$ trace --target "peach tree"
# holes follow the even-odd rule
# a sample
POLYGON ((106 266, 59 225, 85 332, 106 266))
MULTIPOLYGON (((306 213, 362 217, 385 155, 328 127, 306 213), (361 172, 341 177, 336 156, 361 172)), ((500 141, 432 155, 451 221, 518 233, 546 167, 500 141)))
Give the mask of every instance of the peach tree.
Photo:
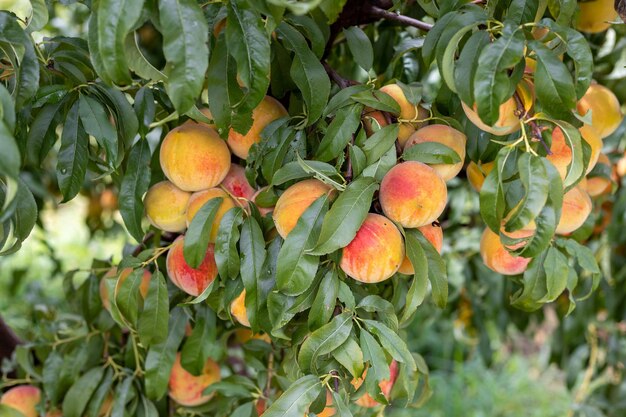
POLYGON ((76 36, 50 35, 50 16, 69 6, 36 0, 6 5, 0 13, 0 253, 15 253, 33 229, 46 198, 39 190, 48 186, 55 202, 66 203, 94 184, 106 184, 117 192, 121 216, 130 240, 119 264, 97 259, 88 271, 69 271, 63 283, 69 311, 41 315, 34 338, 17 346, 6 328, 0 416, 262 416, 271 417, 382 415, 387 404, 399 408, 422 405, 430 393, 427 362, 406 344, 406 331, 423 302, 445 307, 448 297, 448 278, 443 257, 449 186, 466 180, 477 190, 484 224, 480 250, 484 265, 512 282, 510 304, 529 312, 565 296, 569 313, 598 287, 602 275, 593 251, 583 243, 594 229, 594 198, 610 195, 615 187, 610 159, 602 153, 603 141, 623 122, 619 100, 610 89, 594 81, 594 54, 588 40, 603 33, 625 13, 624 2, 557 0, 414 0, 212 0, 95 0, 74 4, 75 18, 86 22, 76 36))

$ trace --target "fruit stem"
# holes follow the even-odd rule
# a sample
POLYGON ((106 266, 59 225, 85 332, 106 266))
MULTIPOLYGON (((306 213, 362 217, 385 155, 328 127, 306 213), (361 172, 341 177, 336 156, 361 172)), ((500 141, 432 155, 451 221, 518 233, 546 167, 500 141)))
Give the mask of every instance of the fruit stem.
MULTIPOLYGON (((539 127, 532 117, 526 110, 524 105, 522 99, 517 91, 514 93, 514 97, 517 106, 517 110, 520 115, 520 120, 523 120, 523 123, 529 125, 532 133, 531 137, 540 142, 543 146, 546 151, 547 155, 551 155, 552 153, 550 149, 544 141, 539 127)), ((522 127, 524 138, 526 134, 524 129, 522 125, 522 127)))

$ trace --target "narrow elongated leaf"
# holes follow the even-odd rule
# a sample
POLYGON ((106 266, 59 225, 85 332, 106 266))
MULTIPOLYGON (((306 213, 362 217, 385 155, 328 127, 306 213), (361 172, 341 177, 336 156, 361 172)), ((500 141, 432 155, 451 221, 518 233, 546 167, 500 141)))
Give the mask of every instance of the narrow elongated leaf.
POLYGON ((293 417, 305 415, 310 405, 322 391, 322 385, 317 377, 312 375, 305 375, 293 383, 289 387, 263 414, 264 417, 293 417))
POLYGON ((240 236, 239 227, 243 221, 243 210, 238 207, 233 207, 223 216, 219 227, 215 245, 215 259, 220 276, 223 278, 227 277, 233 279, 238 276, 240 268, 240 260, 239 253, 236 246, 240 236))
POLYGON ((311 370, 315 371, 317 358, 321 355, 324 355, 332 352, 344 343, 350 335, 352 328, 352 313, 348 312, 344 312, 334 317, 332 321, 313 332, 304 342, 301 347, 298 356, 298 362, 303 372, 311 370))
POLYGON ((348 46, 357 64, 366 71, 372 68, 374 56, 372 45, 370 40, 363 30, 356 26, 352 26, 342 30, 346 38, 348 46))
POLYGON ((333 120, 328 127, 316 152, 316 159, 327 162, 335 158, 341 154, 350 141, 352 136, 360 125, 361 117, 361 113, 363 109, 363 105, 359 104, 354 104, 338 110, 333 120))
POLYGON ((364 359, 362 350, 354 337, 350 337, 338 348, 332 352, 333 357, 343 366, 349 371, 354 378, 360 378, 364 369, 364 359))
POLYGON ((396 361, 406 364, 411 371, 416 371, 416 366, 415 362, 406 344, 396 333, 383 324, 373 320, 365 319, 364 322, 368 330, 376 336, 383 347, 396 361))
POLYGON ((435 142, 420 142, 406 148, 402 156, 404 160, 419 161, 428 164, 455 164, 461 162, 460 156, 451 148, 441 143, 435 142))
POLYGON ((395 147, 395 142, 398 136, 399 125, 394 123, 388 126, 383 127, 366 140, 362 148, 362 149, 366 156, 366 162, 367 166, 371 165, 381 158, 390 148, 395 147))
POLYGON ((409 323, 411 318, 416 311, 418 306, 422 304, 427 292, 428 284, 428 260, 425 252, 421 245, 417 236, 409 231, 405 236, 405 241, 406 253, 414 270, 414 276, 406 297, 406 303, 401 315, 400 320, 400 324, 409 323))
POLYGON ((240 243, 241 263, 240 272, 246 291, 246 296, 245 303, 249 320, 254 331, 258 326, 258 319, 257 314, 259 307, 257 284, 263 270, 263 265, 266 257, 265 240, 261 229, 254 217, 249 217, 244 220, 242 227, 240 243))
POLYGON ((476 31, 466 42, 459 56, 455 69, 455 84, 457 88, 457 92, 462 101, 468 105, 473 107, 474 99, 474 84, 475 74, 478 67, 478 60, 483 49, 490 44, 490 35, 485 31, 476 31))
POLYGON ((142 282, 144 272, 143 269, 136 269, 125 279, 122 281, 118 276, 118 282, 116 286, 116 290, 115 301, 118 309, 132 327, 136 327, 137 323, 139 306, 139 296, 140 298, 139 288, 142 282))
POLYGON ((58 158, 56 170, 59 187, 64 197, 63 202, 67 202, 77 195, 83 184, 86 174, 88 159, 88 137, 79 119, 79 105, 77 101, 72 107, 68 113, 65 121, 61 138, 61 147, 58 154, 58 158))
POLYGON ((109 121, 109 117, 103 105, 95 99, 82 94, 79 98, 79 113, 83 127, 87 133, 95 138, 100 146, 104 148, 106 152, 109 165, 112 166, 116 165, 118 145, 117 140, 117 133, 115 129, 109 121))
POLYGON ((144 308, 139 317, 138 326, 138 332, 141 343, 146 347, 156 343, 161 343, 166 339, 168 332, 169 300, 168 296, 167 285, 161 272, 157 270, 151 277, 147 295, 144 302, 144 308))
MULTIPOLYGON (((273 176, 271 181, 272 185, 280 185, 290 181, 307 178, 314 176, 313 172, 305 170, 297 160, 286 164, 276 171, 273 176)), ((326 176, 333 178, 339 176, 337 169, 328 163, 311 160, 305 160, 304 162, 314 170, 321 173, 326 176)))
POLYGON ((189 226, 185 235, 183 253, 186 263, 193 268, 198 268, 206 256, 207 249, 208 249, 212 226, 214 219, 223 201, 222 197, 216 197, 209 200, 196 212, 189 226))
POLYGON ((216 317, 214 312, 207 306, 201 304, 197 306, 196 321, 191 334, 187 339, 183 347, 181 357, 181 362, 182 366, 194 375, 200 375, 207 359, 216 352, 216 341, 217 337, 216 332, 216 317))
POLYGON ((360 346, 362 350, 364 360, 370 363, 368 374, 373 372, 374 379, 377 381, 388 380, 390 377, 390 372, 389 367, 386 361, 385 354, 381 346, 370 333, 365 330, 361 330, 360 335, 360 346))
POLYGON ((412 237, 419 241, 428 261, 428 277, 431 284, 433 300, 438 307, 444 308, 447 302, 448 294, 448 287, 446 266, 441 256, 435 248, 418 229, 412 229, 410 230, 405 230, 406 235, 412 234, 412 237))
POLYGON ((555 247, 550 247, 549 249, 543 265, 545 270, 547 289, 545 297, 540 302, 552 302, 566 289, 568 280, 569 270, 569 266, 567 257, 555 247))
MULTIPOLYGON (((366 91, 361 91, 355 94, 351 94, 351 99, 373 109, 384 111, 397 115, 400 113, 400 106, 391 96, 379 90, 364 90, 366 91)), ((333 98, 337 96, 336 94, 333 98)), ((345 89, 341 91, 347 90, 345 89)))
POLYGON ((133 389, 132 385, 134 378, 132 375, 125 378, 121 383, 117 385, 115 391, 113 404, 111 412, 111 417, 124 417, 126 409, 126 405, 132 395, 131 394, 133 389))
POLYGON ((97 388, 101 381, 105 370, 101 367, 96 367, 91 369, 81 376, 68 391, 64 398, 62 409, 63 409, 63 415, 69 417, 81 417, 93 393, 97 388))
POLYGON ((315 330, 328 323, 334 311, 339 288, 339 280, 336 271, 333 270, 326 273, 321 282, 316 296, 311 307, 308 320, 309 330, 315 330))
POLYGON ((122 179, 119 197, 120 212, 128 231, 138 242, 142 241, 144 233, 141 223, 143 218, 144 207, 142 198, 148 189, 151 177, 150 163, 151 159, 151 155, 148 140, 140 139, 131 149, 128 158, 129 162, 125 173, 122 179))

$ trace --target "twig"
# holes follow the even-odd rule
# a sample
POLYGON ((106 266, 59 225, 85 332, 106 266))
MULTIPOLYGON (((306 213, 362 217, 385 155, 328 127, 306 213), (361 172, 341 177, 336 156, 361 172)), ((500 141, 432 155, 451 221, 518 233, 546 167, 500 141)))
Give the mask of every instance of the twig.
POLYGON ((369 12, 371 16, 376 18, 390 20, 404 25, 409 26, 415 27, 421 30, 428 31, 432 29, 433 25, 427 23, 410 17, 391 12, 376 6, 371 6, 369 12))
MULTIPOLYGON (((530 125, 532 136, 533 137, 542 144, 548 155, 552 155, 552 152, 543 139, 540 128, 534 120, 525 122, 530 125)), ((516 102, 518 115, 520 119, 527 118, 528 114, 527 113, 522 99, 517 91, 514 93, 514 98, 516 102)))
MULTIPOLYGON (((4 358, 10 359, 16 347, 22 343, 22 342, 8 325, 4 321, 0 315, 0 364, 4 358)), ((16 375, 12 371, 9 375, 12 377, 16 375)))
POLYGON ((346 88, 349 86, 358 84, 357 82, 343 77, 326 62, 322 62, 323 65, 327 73, 333 82, 334 82, 342 89, 346 88))

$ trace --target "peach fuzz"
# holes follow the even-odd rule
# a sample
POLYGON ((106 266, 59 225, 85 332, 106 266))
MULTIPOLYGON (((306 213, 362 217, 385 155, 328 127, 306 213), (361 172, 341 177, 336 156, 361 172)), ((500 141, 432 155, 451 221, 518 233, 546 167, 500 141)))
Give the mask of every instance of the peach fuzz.
MULTIPOLYGON (((585 187, 583 187, 588 194, 592 197, 597 197, 601 195, 611 193, 612 184, 611 179, 604 177, 597 176, 599 177, 587 177, 585 187)), ((601 153, 598 159, 598 164, 602 164, 607 166, 611 169, 611 163, 609 159, 605 153, 601 153)))
POLYGON ((232 196, 238 198, 244 204, 252 199, 257 190, 250 185, 245 175, 245 168, 237 164, 231 164, 230 170, 220 185, 232 196))
POLYGON ((401 87, 396 84, 389 84, 380 88, 381 91, 389 95, 397 102, 400 107, 399 119, 401 119, 407 123, 411 123, 413 127, 418 128, 424 125, 425 121, 429 116, 429 111, 418 105, 414 105, 408 101, 401 87))
MULTIPOLYGON (((430 243, 434 246, 438 253, 441 253, 442 248, 443 244, 443 232, 441 226, 436 226, 431 224, 431 225, 422 226, 418 229, 430 243)), ((397 272, 407 275, 413 275, 415 272, 414 268, 408 256, 405 257, 397 272)))
POLYGON ((248 132, 244 135, 237 132, 233 129, 229 131, 227 143, 232 153, 242 159, 246 159, 252 145, 261 141, 261 133, 265 127, 273 121, 288 115, 287 111, 279 101, 267 95, 254 110, 252 114, 253 122, 252 126, 248 132))
MULTIPOLYGON (((133 271, 130 267, 122 269, 118 276, 117 268, 113 267, 104 275, 100 282, 99 289, 102 302, 104 308, 109 312, 111 306, 110 301, 110 297, 106 283, 106 280, 110 279, 112 280, 116 279, 117 281, 115 287, 115 294, 116 296, 122 283, 130 276, 133 271)), ((139 286, 140 295, 144 300, 146 297, 148 292, 150 281, 152 275, 150 271, 144 269, 142 277, 142 280, 139 286)))
POLYGON ((576 186, 566 193, 563 198, 563 204, 560 219, 555 232, 562 235, 571 233, 583 225, 592 210, 592 203, 589 196, 580 186, 576 186))
POLYGON ((192 194, 187 207, 186 216, 187 225, 190 225, 195 215, 202 207, 205 203, 214 198, 223 198, 223 200, 219 207, 213 220, 209 240, 211 243, 215 243, 217 236, 221 220, 227 211, 236 206, 229 194, 220 188, 212 188, 207 190, 202 191, 192 194))
POLYGON ((467 165, 466 172, 468 180, 472 187, 478 192, 480 192, 486 177, 493 169, 495 165, 495 162, 488 162, 477 164, 472 161, 467 165))
POLYGON ((577 102, 577 110, 579 114, 584 116, 590 109, 592 113, 592 126, 600 137, 604 138, 612 134, 619 126, 623 118, 619 101, 613 92, 605 86, 598 84, 591 84, 584 96, 577 102))
POLYGON ((12 388, 5 392, 0 399, 0 403, 6 406, 14 409, 18 411, 26 417, 38 417, 39 414, 36 408, 41 400, 41 392, 39 388, 31 385, 20 385, 12 388))
POLYGON ((230 153, 226 144, 219 136, 215 130, 204 125, 197 124, 184 124, 170 131, 163 141, 160 151, 160 163, 163 171, 167 178, 179 188, 185 191, 198 191, 217 186, 226 176, 230 168, 230 153))
POLYGON ((170 280, 179 288, 183 291, 193 296, 198 296, 212 283, 217 276, 218 272, 214 256, 214 244, 209 244, 205 257, 197 270, 188 265, 184 258, 183 250, 184 244, 184 236, 179 236, 173 243, 168 253, 166 260, 166 267, 170 280))
POLYGON ((246 327, 250 327, 250 323, 248 318, 245 304, 246 290, 244 289, 239 295, 239 296, 232 301, 230 308, 231 315, 242 325, 246 327))
POLYGON ((405 249, 402 235, 396 226, 388 219, 381 215, 369 213, 352 241, 344 248, 340 264, 341 269, 349 276, 358 281, 366 283, 376 283, 388 279, 396 273, 405 256, 405 249))
POLYGON ((162 181, 152 186, 145 195, 144 204, 146 216, 151 224, 155 227, 163 231, 176 233, 184 231, 186 227, 185 215, 188 202, 192 194, 181 190, 169 181, 162 181))
POLYGON ((405 150, 418 143, 431 142, 435 142, 440 143, 454 150, 459 156, 461 161, 455 164, 436 164, 430 165, 443 179, 444 181, 448 181, 456 176, 462 170, 466 152, 466 145, 467 137, 461 132, 449 126, 440 124, 435 124, 424 127, 418 130, 409 137, 404 147, 405 150))
MULTIPOLYGON (((569 145, 562 130, 558 127, 555 127, 552 133, 552 142, 550 147, 552 154, 545 156, 555 167, 563 180, 566 177, 568 165, 572 162, 572 150, 569 145)), ((591 148, 591 154, 586 173, 590 172, 598 161, 599 155, 602 148, 602 140, 597 134, 594 129, 587 125, 583 125, 579 130, 583 140, 589 144, 591 148)))
POLYGON ((579 9, 578 19, 576 22, 576 27, 578 31, 589 33, 598 33, 606 31, 611 26, 610 22, 614 21, 619 17, 614 7, 614 0, 590 0, 592 1, 578 2, 579 9))
MULTIPOLYGON (((480 244, 480 251, 484 264, 490 269, 503 275, 517 275, 523 273, 532 259, 513 255, 507 249, 502 243, 499 236, 488 228, 486 228, 482 236, 480 244)), ((509 233, 507 235, 512 238, 522 238, 532 236, 533 231, 522 230, 509 233)), ((509 247, 512 250, 519 248, 523 243, 509 247)))
POLYGON ((207 360, 200 375, 194 376, 183 368, 181 364, 181 354, 177 352, 174 364, 172 368, 169 380, 169 397, 177 403, 186 407, 192 407, 201 405, 206 403, 212 398, 212 394, 208 395, 203 395, 203 391, 210 385, 219 381, 221 378, 219 365, 209 358, 207 360))
POLYGON ((379 200, 385 215, 392 220, 407 228, 415 228, 431 224, 439 217, 445 208, 447 200, 447 190, 445 181, 438 175, 434 169, 425 164, 415 161, 407 161, 394 166, 384 177, 381 183, 379 195, 379 200))
POLYGON ((316 199, 325 194, 334 193, 334 189, 330 186, 316 179, 308 179, 294 184, 285 190, 276 203, 273 213, 273 217, 277 231, 283 239, 287 236, 296 225, 299 218, 316 199))
MULTIPOLYGON (((389 367, 390 375, 390 379, 380 381, 379 386, 384 396, 389 400, 390 398, 391 391, 397 379, 399 372, 398 363, 393 359, 389 367)), ((371 408, 381 405, 377 401, 372 398, 367 392, 363 396, 356 400, 356 404, 362 407, 371 408)), ((363 374, 360 378, 352 380, 351 384, 358 390, 365 380, 367 374, 367 370, 366 368, 363 374)))

